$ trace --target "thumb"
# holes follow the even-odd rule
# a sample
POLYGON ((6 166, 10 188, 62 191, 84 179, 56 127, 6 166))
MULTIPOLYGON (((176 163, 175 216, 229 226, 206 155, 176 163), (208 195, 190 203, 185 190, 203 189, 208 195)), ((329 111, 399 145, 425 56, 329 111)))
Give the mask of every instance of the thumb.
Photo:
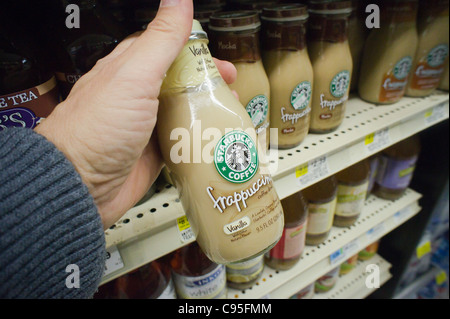
POLYGON ((140 80, 153 85, 162 83, 165 74, 186 43, 190 35, 193 21, 193 0, 161 0, 159 9, 156 17, 148 26, 146 30, 127 49, 120 57, 122 64, 121 71, 133 76, 137 75, 140 80))

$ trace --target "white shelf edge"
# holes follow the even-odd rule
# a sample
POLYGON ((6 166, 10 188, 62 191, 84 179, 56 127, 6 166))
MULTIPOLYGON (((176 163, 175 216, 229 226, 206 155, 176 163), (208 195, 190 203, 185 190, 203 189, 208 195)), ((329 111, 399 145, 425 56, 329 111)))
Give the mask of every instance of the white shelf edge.
POLYGON ((325 293, 317 293, 314 295, 314 299, 363 299, 373 293, 377 288, 368 288, 365 283, 368 274, 366 271, 366 267, 373 264, 379 266, 380 276, 380 287, 389 280, 392 276, 388 270, 393 266, 379 255, 377 253, 375 256, 368 260, 362 262, 358 262, 357 267, 347 274, 340 276, 335 285, 331 290, 325 293))
POLYGON ((350 257, 366 247, 408 220, 419 212, 421 208, 418 204, 421 195, 409 189, 403 197, 395 201, 386 201, 371 195, 367 201, 363 213, 354 226, 345 228, 333 227, 327 241, 317 246, 306 246, 303 255, 297 264, 289 270, 283 271, 277 271, 266 266, 260 280, 250 289, 242 290, 229 289, 228 295, 230 299, 259 299, 267 295, 274 299, 284 299, 288 298, 337 266, 339 264, 331 264, 329 256, 336 251, 350 243, 354 244, 347 252, 346 258, 350 257), (367 231, 376 230, 369 235, 367 231))

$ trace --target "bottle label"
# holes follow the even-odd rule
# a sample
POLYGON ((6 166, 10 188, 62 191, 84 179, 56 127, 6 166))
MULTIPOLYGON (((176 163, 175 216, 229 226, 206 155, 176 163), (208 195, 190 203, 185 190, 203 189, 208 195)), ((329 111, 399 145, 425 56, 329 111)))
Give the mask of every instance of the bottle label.
POLYGON ((65 99, 69 94, 72 88, 75 84, 83 75, 83 73, 68 73, 56 72, 55 74, 59 84, 62 96, 65 99))
POLYGON ((335 214, 339 216, 347 217, 351 217, 359 215, 363 209, 369 183, 369 180, 360 185, 354 186, 339 184, 338 187, 337 202, 335 214))
POLYGON ((172 278, 171 278, 166 288, 165 289, 157 299, 176 299, 176 296, 174 284, 172 278))
POLYGON ((342 112, 335 109, 343 106, 348 99, 348 94, 350 82, 350 71, 345 70, 336 74, 333 78, 330 83, 330 94, 337 99, 326 99, 324 93, 320 93, 320 104, 322 111, 319 116, 319 120, 328 120, 333 117, 335 112, 339 115, 342 112))
POLYGON ((381 186, 385 188, 392 189, 403 189, 409 186, 413 175, 413 173, 417 159, 417 156, 410 159, 404 160, 397 160, 383 155, 380 159, 379 170, 376 182, 381 186))
POLYGON ((285 227, 281 238, 277 244, 270 250, 269 255, 270 257, 278 259, 291 259, 300 256, 303 251, 305 246, 306 230, 307 223, 306 221, 301 224, 294 227, 285 227))
POLYGON ((340 267, 336 267, 338 268, 335 268, 331 271, 317 280, 315 283, 315 287, 316 291, 320 291, 324 292, 329 290, 334 287, 337 281, 339 273, 340 267))
POLYGON ((411 81, 411 88, 415 89, 422 90, 434 89, 438 87, 441 77, 444 71, 444 64, 447 58, 449 51, 448 44, 440 44, 430 50, 430 52, 419 60, 413 74, 411 81))
POLYGON ((310 203, 308 207, 309 214, 308 217, 308 221, 307 234, 311 235, 315 235, 322 234, 330 230, 332 226, 337 200, 336 196, 331 202, 319 204, 314 203, 310 203))
POLYGON ((408 80, 408 76, 412 66, 412 59, 409 55, 400 59, 395 65, 392 69, 391 69, 384 75, 380 92, 379 98, 380 102, 394 102, 400 99, 405 94, 406 87, 408 80))
POLYGON ((213 271, 201 276, 191 277, 180 275, 174 272, 173 275, 176 290, 179 298, 184 299, 221 299, 226 298, 226 271, 224 265, 218 265, 213 271))
POLYGON ((47 117, 53 110, 59 102, 57 84, 55 79, 53 76, 50 80, 38 86, 22 91, 0 96, 0 130, 6 129, 8 127, 20 127, 33 128, 37 126, 43 118, 47 117))
POLYGON ((232 282, 239 283, 245 283, 250 281, 258 277, 262 272, 264 268, 264 263, 263 259, 264 255, 260 255, 260 256, 245 262, 229 264, 226 267, 227 276, 227 280, 232 282))
POLYGON ((343 97, 346 93, 348 89, 350 82, 350 72, 348 71, 342 71, 335 75, 330 84, 330 91, 333 96, 337 98, 339 98, 343 97))
POLYGON ((312 299, 314 295, 314 283, 311 284, 301 290, 295 295, 296 299, 312 299))
POLYGON ((305 109, 309 104, 311 99, 312 89, 311 83, 308 81, 304 81, 295 87, 291 95, 290 101, 293 108, 298 111, 301 110, 305 109))
POLYGON ((246 110, 250 117, 255 128, 256 127, 260 125, 266 120, 268 112, 269 107, 269 103, 268 98, 264 95, 259 95, 250 100, 246 107, 246 110))
POLYGON ((235 130, 223 136, 216 146, 214 154, 214 160, 215 166, 219 174, 226 180, 233 183, 244 183, 253 178, 258 169, 258 155, 256 145, 250 136, 243 131, 239 131, 235 130))

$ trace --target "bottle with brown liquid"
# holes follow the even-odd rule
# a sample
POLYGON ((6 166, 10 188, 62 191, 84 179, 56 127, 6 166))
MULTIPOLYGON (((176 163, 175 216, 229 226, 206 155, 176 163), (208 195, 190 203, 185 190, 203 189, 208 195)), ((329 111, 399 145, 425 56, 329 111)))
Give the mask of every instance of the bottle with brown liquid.
POLYGON ((303 252, 305 245, 306 232, 308 216, 308 205, 302 193, 303 192, 298 192, 280 201, 283 207, 285 219, 285 225, 282 237, 272 250, 266 253, 265 258, 265 263, 271 268, 279 270, 286 270, 292 268, 299 260, 303 252))
POLYGON ((337 173, 336 176, 338 183, 337 202, 334 220, 334 225, 340 227, 346 227, 352 225, 359 217, 363 209, 369 184, 370 170, 370 165, 367 159, 353 165, 346 169, 337 173))
POLYGON ((202 252, 197 242, 194 242, 177 250, 173 256, 171 262, 173 278, 176 291, 178 298, 183 299, 223 299, 227 297, 226 276, 226 272, 225 265, 220 265, 213 262, 202 252))
POLYGON ((308 29, 308 49, 314 72, 314 80, 311 115, 310 132, 317 133, 325 133, 330 132, 338 128, 345 117, 346 106, 349 96, 351 77, 353 66, 352 57, 349 45, 348 36, 348 19, 352 10, 350 1, 324 1, 310 1, 309 6, 309 11, 310 15, 308 29))
POLYGON ((395 0, 391 1, 385 1, 380 4, 380 28, 376 28, 372 29, 366 41, 362 61, 358 89, 359 94, 362 99, 369 102, 379 104, 391 104, 397 102, 404 96, 406 89, 409 75, 417 47, 418 41, 418 37, 416 27, 417 1, 411 0, 395 0))
POLYGON ((80 0, 78 5, 80 10, 80 28, 70 28, 66 27, 65 20, 67 16, 65 9, 71 2, 67 0, 59 0, 59 13, 61 16, 58 20, 57 30, 59 33, 55 45, 58 49, 58 63, 56 71, 56 76, 60 86, 62 98, 65 99, 68 95, 73 86, 80 77, 92 69, 98 60, 109 54, 124 37, 126 34, 114 20, 110 14, 94 0, 80 0))
POLYGON ((446 62, 448 61, 449 51, 449 0, 422 0, 419 2, 418 27, 419 41, 409 78, 408 86, 406 92, 406 96, 419 97, 426 96, 432 93, 439 85, 440 80, 444 72, 446 62))
POLYGON ((192 33, 188 42, 168 71, 162 86, 158 113, 157 132, 163 158, 170 171, 171 177, 180 195, 181 202, 200 246, 206 255, 216 263, 227 264, 252 259, 272 248, 281 237, 284 223, 282 207, 277 194, 266 162, 262 158, 263 154, 257 140, 255 128, 243 105, 236 98, 221 77, 208 48, 208 39, 199 22, 194 20, 192 33))
POLYGON ((35 36, 28 27, 35 22, 28 16, 30 12, 23 7, 24 3, 20 1, 0 3, 0 131, 9 127, 22 127, 33 128, 38 125, 41 120, 49 115, 59 102, 59 95, 56 80, 39 45, 35 36))
POLYGON ((318 245, 327 239, 333 223, 337 200, 337 181, 335 176, 331 176, 303 190, 303 193, 308 202, 308 209, 309 213, 308 218, 306 234, 306 245, 318 245))
POLYGON ((393 200, 401 197, 404 192, 411 182, 420 151, 420 141, 418 136, 413 136, 398 143, 388 148, 381 153, 380 160, 379 169, 373 192, 377 196, 386 199, 393 200))
POLYGON ((276 5, 263 9, 261 17, 263 24, 263 62, 270 82, 271 94, 270 127, 278 130, 277 136, 271 136, 270 146, 274 148, 286 149, 298 146, 307 135, 309 127, 313 81, 313 72, 306 45, 306 24, 308 17, 306 5, 276 5))
POLYGON ((239 99, 244 106, 252 121, 257 133, 260 144, 267 149, 269 148, 270 90, 269 80, 265 72, 260 52, 259 33, 261 24, 258 13, 254 11, 234 11, 230 12, 216 13, 210 17, 209 34, 211 40, 210 45, 213 56, 220 59, 229 61, 233 63, 237 70, 237 80, 228 86, 238 93, 239 99))
POLYGON ((362 1, 356 0, 352 0, 352 11, 348 21, 348 40, 352 58, 353 64, 353 69, 351 77, 350 92, 356 91, 359 77, 361 60, 364 48, 365 41, 368 34, 368 29, 365 24, 366 15, 362 1))

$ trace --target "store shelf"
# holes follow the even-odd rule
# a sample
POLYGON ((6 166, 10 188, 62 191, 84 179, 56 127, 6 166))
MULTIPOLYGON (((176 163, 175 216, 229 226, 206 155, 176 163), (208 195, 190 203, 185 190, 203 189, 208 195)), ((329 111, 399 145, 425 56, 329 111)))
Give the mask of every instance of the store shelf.
POLYGON ((392 266, 391 264, 378 255, 376 255, 369 260, 365 261, 359 261, 355 268, 348 274, 340 276, 335 286, 331 290, 326 293, 315 294, 313 299, 364 299, 372 293, 378 288, 369 288, 366 284, 366 278, 370 273, 366 272, 366 267, 369 265, 377 265, 379 270, 379 281, 380 287, 389 280, 392 276, 389 270, 392 266))
POLYGON ((400 292, 396 295, 395 294, 394 299, 407 299, 411 297, 411 296, 433 280, 436 280, 436 278, 442 271, 442 270, 435 266, 434 266, 430 269, 424 274, 415 279, 412 283, 407 286, 400 292))
MULTIPOLYGON (((338 131, 322 135, 310 134, 299 147, 288 150, 270 151, 269 156, 271 169, 276 189, 282 199, 351 165, 395 143, 442 121, 448 119, 449 94, 439 91, 425 98, 404 98, 396 104, 385 106, 377 106, 365 102, 354 96, 348 102, 347 116, 338 131), (296 174, 296 169, 310 163, 307 175, 296 174), (377 134, 371 139, 366 137, 381 130, 384 134, 377 134), (321 160, 314 168, 312 162, 321 160)), ((176 190, 168 185, 163 185, 149 201, 128 211, 113 227, 105 232, 107 248, 117 247, 122 258, 123 267, 105 276, 102 284, 173 251, 194 240, 182 241, 177 226, 177 219, 185 215, 176 190)))
POLYGON ((242 298, 258 299, 267 296, 273 299, 283 299, 288 298, 331 270, 347 259, 388 233, 418 213, 420 209, 418 201, 422 196, 409 188, 402 197, 394 201, 383 200, 371 195, 366 202, 362 215, 353 226, 343 228, 333 227, 327 240, 322 244, 315 246, 307 246, 299 262, 292 269, 285 271, 277 271, 266 267, 260 280, 251 288, 244 290, 229 289, 228 297, 233 299, 242 298), (331 255, 336 256, 337 251, 341 251, 341 258, 330 258, 331 255))

